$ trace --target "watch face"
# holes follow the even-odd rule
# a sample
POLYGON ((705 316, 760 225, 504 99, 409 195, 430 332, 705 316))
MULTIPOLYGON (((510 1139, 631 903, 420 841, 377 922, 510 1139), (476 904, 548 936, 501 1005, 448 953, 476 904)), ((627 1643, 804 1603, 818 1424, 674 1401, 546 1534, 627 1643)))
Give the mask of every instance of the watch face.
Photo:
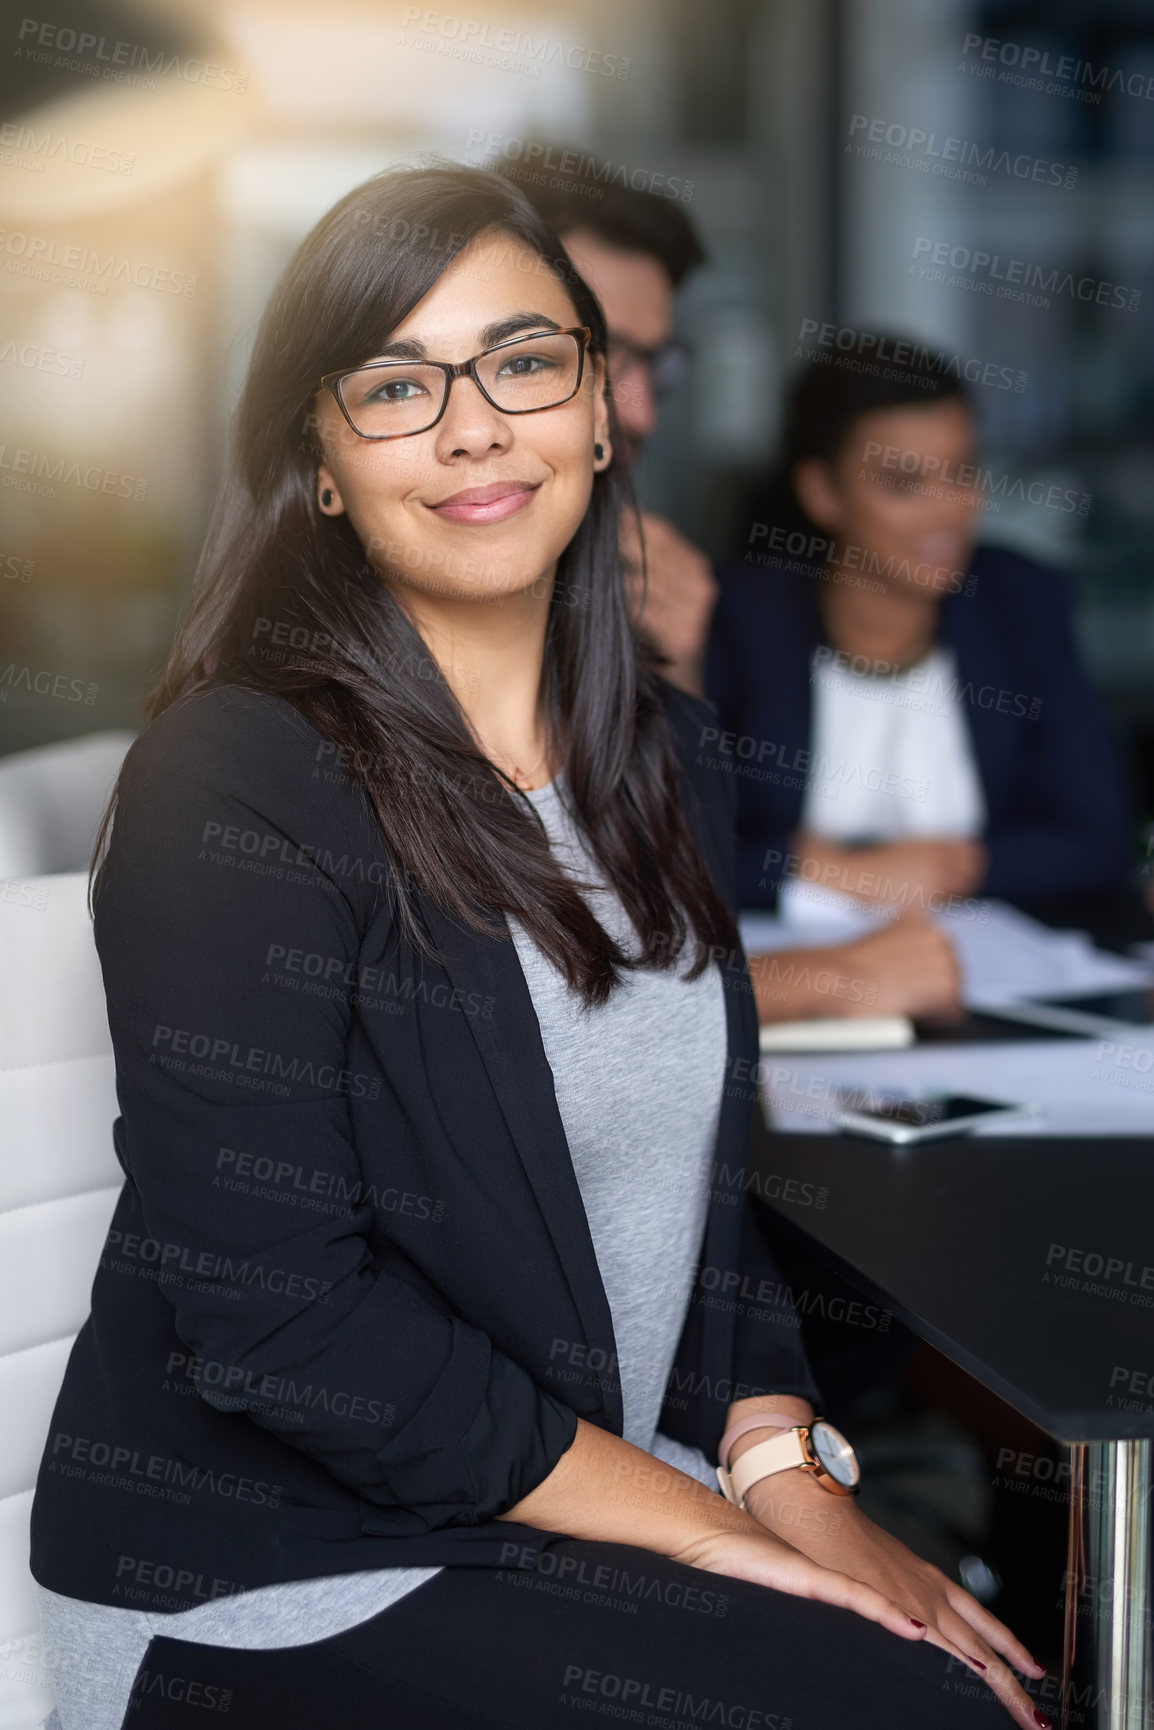
POLYGON ((813 1450, 821 1464, 837 1484, 848 1488, 856 1486, 860 1478, 860 1468, 853 1448, 841 1433, 830 1424, 820 1421, 812 1425, 810 1434, 813 1450))

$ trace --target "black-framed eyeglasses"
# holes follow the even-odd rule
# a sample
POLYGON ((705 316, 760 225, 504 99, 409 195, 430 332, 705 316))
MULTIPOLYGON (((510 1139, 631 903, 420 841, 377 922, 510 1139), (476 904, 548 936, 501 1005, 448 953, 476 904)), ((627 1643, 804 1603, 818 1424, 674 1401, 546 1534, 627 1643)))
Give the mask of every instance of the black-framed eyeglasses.
POLYGON ((558 406, 574 397, 580 385, 591 328, 584 326, 515 336, 463 362, 381 360, 323 375, 318 388, 330 390, 352 430, 362 438, 382 440, 410 436, 430 429, 443 417, 454 379, 470 376, 486 401, 503 414, 531 413, 558 406))
POLYGON ((623 336, 611 334, 608 340, 608 369, 611 383, 633 366, 644 365, 649 370, 651 386, 655 394, 662 395, 675 386, 682 378, 692 354, 691 346, 678 338, 671 338, 651 348, 646 348, 623 336))

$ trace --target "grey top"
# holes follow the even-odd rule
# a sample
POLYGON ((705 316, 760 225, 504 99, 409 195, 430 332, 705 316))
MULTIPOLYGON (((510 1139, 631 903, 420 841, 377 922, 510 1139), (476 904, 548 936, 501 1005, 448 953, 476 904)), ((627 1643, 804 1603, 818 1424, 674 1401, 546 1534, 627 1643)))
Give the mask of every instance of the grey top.
MULTIPOLYGON (((677 970, 629 972, 606 1004, 590 1012, 514 920, 508 922, 533 1003, 613 1320, 627 1440, 716 1489, 716 1473, 701 1453, 656 1432, 661 1404, 686 1312, 705 1221, 727 1046, 721 974, 713 965, 691 984, 677 970)), ((44 1730, 119 1730, 147 1643, 154 1634, 236 1648, 275 1648, 311 1643, 367 1620, 442 1570, 431 1567, 371 1570, 267 1586, 167 1614, 135 1607, 96 1605, 38 1588, 45 1661, 57 1705, 44 1730)), ((637 935, 615 893, 596 884, 597 869, 563 804, 564 776, 529 795, 563 867, 579 881, 598 920, 630 953, 637 952, 637 935)))
MULTIPOLYGON (((606 1004, 590 1012, 530 941, 516 920, 509 923, 534 1006, 614 1325, 626 1440, 653 1452, 662 1401, 685 1316, 704 1226, 727 1047, 721 972, 711 965, 691 984, 682 979, 690 958, 676 970, 627 973, 606 1004)), ((530 795, 562 867, 578 882, 596 882, 598 872, 562 802, 564 776, 530 795)), ((632 955, 639 949, 638 937, 615 893, 600 885, 583 891, 600 924, 632 955)), ((716 1476, 698 1453, 662 1437, 662 1456, 717 1488, 716 1476)))

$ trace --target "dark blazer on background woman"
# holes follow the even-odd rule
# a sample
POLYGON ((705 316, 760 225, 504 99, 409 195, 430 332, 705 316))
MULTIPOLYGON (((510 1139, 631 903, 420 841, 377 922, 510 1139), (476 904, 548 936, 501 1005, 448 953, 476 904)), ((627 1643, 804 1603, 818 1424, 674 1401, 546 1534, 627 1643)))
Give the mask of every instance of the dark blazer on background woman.
MULTIPOLYGON (((1037 898, 1120 888, 1126 881, 1129 844, 1127 805, 1118 753, 1073 638, 1068 582, 1061 574, 1009 550, 981 546, 974 555, 964 588, 941 601, 936 642, 954 651, 959 699, 987 808, 988 875, 977 893, 1025 905, 1037 898)), ((737 783, 738 890, 742 907, 775 906, 781 865, 802 815, 808 753, 813 739, 811 664, 814 650, 827 641, 818 604, 822 578, 807 570, 749 562, 723 571, 708 653, 707 691, 719 711, 718 730, 736 736, 729 749, 737 783)))
MULTIPOLYGON (((394 921, 388 866, 372 811, 324 738, 283 698, 223 685, 181 700, 147 727, 127 757, 109 854, 93 903, 117 1069, 116 1147, 126 1180, 49 1431, 33 1511, 33 1575, 52 1591, 100 1603, 179 1609, 221 1593, 353 1569, 442 1564, 531 1565, 551 1534, 495 1518, 545 1477, 575 1436, 577 1415, 621 1435, 623 1420, 612 1323, 531 999, 513 943, 466 931, 417 898, 443 966, 422 958, 394 921)), ((723 964, 729 1055, 704 1241, 660 1428, 714 1458, 730 1402, 761 1391, 816 1395, 796 1324, 743 1180, 759 1036, 743 954, 723 964)), ((707 706, 661 682, 685 774, 687 808, 720 890, 734 906, 730 777, 697 765, 707 706)))

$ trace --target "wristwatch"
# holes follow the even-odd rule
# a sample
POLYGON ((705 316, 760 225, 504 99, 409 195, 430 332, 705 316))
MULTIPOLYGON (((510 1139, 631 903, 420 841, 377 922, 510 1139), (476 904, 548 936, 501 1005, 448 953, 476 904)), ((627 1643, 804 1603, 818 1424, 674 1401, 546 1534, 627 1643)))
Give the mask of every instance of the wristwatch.
POLYGON ((751 1487, 764 1477, 795 1468, 811 1473, 822 1488, 833 1494, 844 1496, 856 1494, 860 1487, 860 1466, 852 1446, 840 1431, 820 1417, 810 1423, 795 1425, 748 1449, 728 1471, 724 1463, 716 1468, 721 1492, 728 1501, 744 1509, 746 1495, 751 1487))

